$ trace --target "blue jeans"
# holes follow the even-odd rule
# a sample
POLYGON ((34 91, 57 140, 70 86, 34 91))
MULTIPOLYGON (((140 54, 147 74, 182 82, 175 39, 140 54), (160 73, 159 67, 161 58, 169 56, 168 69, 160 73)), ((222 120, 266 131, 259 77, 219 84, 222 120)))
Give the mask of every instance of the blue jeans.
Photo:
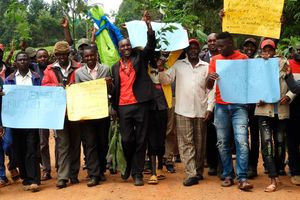
POLYGON ((248 140, 248 116, 247 105, 236 104, 224 105, 220 104, 216 104, 214 114, 214 123, 216 128, 217 134, 217 145, 222 163, 223 169, 223 177, 226 178, 234 179, 232 158, 230 146, 230 138, 231 132, 230 133, 231 122, 233 128, 234 140, 236 147, 236 173, 238 181, 246 180, 247 176, 248 164, 249 151, 248 140))

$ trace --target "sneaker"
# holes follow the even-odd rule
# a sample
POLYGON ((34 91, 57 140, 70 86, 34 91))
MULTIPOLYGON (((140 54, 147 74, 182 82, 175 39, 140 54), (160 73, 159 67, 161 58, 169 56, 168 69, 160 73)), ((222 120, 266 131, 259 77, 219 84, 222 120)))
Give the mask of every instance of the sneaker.
POLYGON ((37 192, 40 191, 40 187, 36 184, 31 184, 29 187, 29 191, 33 192, 37 192))
POLYGON ((238 183, 238 187, 240 190, 247 191, 252 189, 253 187, 253 185, 248 182, 246 181, 248 180, 243 180, 238 183))
POLYGON ((47 172, 43 174, 41 178, 41 182, 42 181, 50 180, 52 178, 50 174, 50 173, 47 172))
POLYGON ((69 181, 65 180, 58 180, 56 184, 56 186, 59 190, 60 189, 67 187, 67 182, 69 181))
POLYGON ((91 177, 89 181, 87 182, 87 186, 90 187, 91 187, 95 186, 99 184, 99 178, 95 177, 91 177))
POLYGON ((184 179, 183 185, 186 186, 190 186, 195 185, 199 183, 198 177, 191 177, 189 178, 185 180, 184 179))
POLYGON ((290 180, 291 180, 292 184, 299 186, 300 186, 300 176, 298 175, 294 176, 292 176, 290 180))
POLYGON ((229 187, 233 185, 234 185, 234 183, 233 179, 229 178, 225 178, 221 184, 222 187, 229 187))
POLYGON ((133 177, 135 187, 136 186, 143 186, 144 184, 143 178, 142 175, 138 174, 133 177))
POLYGON ((173 164, 167 164, 165 165, 168 173, 175 173, 176 171, 173 164))

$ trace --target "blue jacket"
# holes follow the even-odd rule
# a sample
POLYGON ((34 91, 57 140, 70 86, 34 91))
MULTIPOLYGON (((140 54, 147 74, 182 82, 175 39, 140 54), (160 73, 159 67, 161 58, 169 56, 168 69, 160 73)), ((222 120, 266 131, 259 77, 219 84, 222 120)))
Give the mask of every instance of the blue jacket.
MULTIPOLYGON (((32 74, 32 82, 34 86, 40 86, 41 84, 41 79, 39 74, 31 70, 30 70, 32 74)), ((15 72, 11 74, 6 78, 5 83, 5 84, 10 85, 15 85, 16 83, 16 78, 15 76, 16 72, 15 72)))

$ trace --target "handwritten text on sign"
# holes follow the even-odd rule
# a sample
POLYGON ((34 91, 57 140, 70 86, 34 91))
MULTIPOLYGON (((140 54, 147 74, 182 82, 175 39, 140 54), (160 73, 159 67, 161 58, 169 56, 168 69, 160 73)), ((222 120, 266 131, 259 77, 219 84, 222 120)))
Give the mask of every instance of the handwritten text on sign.
POLYGON ((98 119, 103 118, 108 116, 108 103, 107 90, 106 81, 103 79, 97 79, 99 80, 90 81, 72 85, 66 89, 67 95, 67 109, 68 117, 70 121, 74 121, 94 119, 98 119))
POLYGON ((277 38, 277 40, 280 36, 281 24, 280 20, 282 13, 284 2, 284 0, 229 0, 224 0, 224 8, 225 16, 223 19, 223 31, 227 31, 231 33, 236 33, 250 35, 254 35, 266 37, 277 38))
POLYGON ((5 95, 3 96, 2 109, 2 114, 3 126, 13 128, 30 128, 53 129, 63 129, 66 107, 66 99, 65 90, 61 87, 50 87, 34 86, 12 85, 4 85, 4 89, 5 95))

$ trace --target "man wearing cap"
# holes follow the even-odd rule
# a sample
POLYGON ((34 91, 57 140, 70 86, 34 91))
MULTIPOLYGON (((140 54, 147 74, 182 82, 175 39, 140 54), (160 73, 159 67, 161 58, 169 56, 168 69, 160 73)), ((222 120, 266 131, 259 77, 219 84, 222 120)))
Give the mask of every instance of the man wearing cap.
MULTIPOLYGON (((69 59, 70 47, 68 43, 64 41, 60 41, 55 44, 54 49, 54 53, 57 61, 52 64, 48 65, 44 72, 44 76, 42 82, 42 86, 57 86, 64 87, 75 82, 75 70, 79 68, 80 65, 74 61, 69 59)), ((79 182, 77 177, 69 177, 71 168, 70 154, 71 150, 70 150, 72 143, 72 134, 78 134, 79 128, 78 123, 69 121, 66 115, 63 130, 57 130, 57 136, 56 140, 57 150, 57 161, 58 166, 57 173, 58 173, 56 186, 59 188, 63 188, 67 186, 68 179, 70 178, 71 183, 75 184, 79 182)))
MULTIPOLYGON (((285 70, 288 66, 288 62, 283 58, 279 57, 279 61, 278 65, 279 71, 280 95, 281 99, 276 103, 267 103, 260 101, 257 105, 255 110, 255 114, 258 118, 259 129, 261 134, 262 148, 263 159, 265 163, 266 167, 269 172, 269 176, 271 180, 271 184, 265 188, 265 192, 272 192, 277 190, 280 182, 277 175, 282 174, 282 169, 284 172, 285 150, 285 135, 287 123, 287 119, 289 119, 289 104, 292 98, 292 93, 288 91, 288 87, 284 79, 286 74, 285 70), (274 147, 275 155, 273 151, 269 151, 274 147)), ((275 57, 276 46, 274 42, 270 39, 265 39, 261 44, 261 58, 267 59, 275 57)))
MULTIPOLYGON (((259 155, 259 143, 260 145, 259 136, 258 121, 256 116, 254 114, 256 104, 249 104, 248 113, 249 123, 248 121, 251 137, 250 135, 251 142, 250 142, 248 170, 247 177, 250 179, 256 177, 257 177, 257 167, 259 155)), ((257 41, 253 38, 247 38, 244 42, 242 52, 248 56, 248 58, 254 58, 256 54, 258 48, 257 47, 257 41)))
POLYGON ((208 77, 208 63, 205 62, 199 59, 200 45, 196 39, 191 39, 189 42, 189 46, 187 50, 187 58, 176 61, 173 67, 164 72, 160 72, 159 76, 161 84, 170 84, 176 79, 176 99, 175 106, 176 122, 178 145, 181 158, 185 166, 186 179, 182 182, 184 186, 191 186, 199 183, 197 182, 203 179, 206 133, 206 123, 212 115, 213 103, 208 104, 208 102, 213 102, 213 91, 208 92, 206 89, 206 81, 208 77))
MULTIPOLYGON (((296 185, 300 186, 300 148, 299 150, 300 144, 300 136, 298 132, 299 132, 300 127, 299 123, 300 115, 300 97, 296 96, 293 100, 293 101, 290 105, 290 119, 288 120, 287 131, 287 136, 288 158, 289 162, 288 162, 291 175, 291 182, 296 185)), ((293 58, 289 60, 290 69, 287 72, 286 81, 290 89, 294 92, 295 92, 299 94, 298 90, 294 91, 292 86, 294 86, 290 83, 293 76, 299 83, 300 77, 300 45, 295 46, 295 51, 293 55, 293 58)))
MULTIPOLYGON (((222 187, 228 187, 234 185, 233 163, 230 149, 231 125, 232 124, 235 143, 236 145, 237 158, 236 163, 236 171, 238 182, 238 188, 242 190, 250 190, 254 186, 247 181, 248 157, 249 148, 248 145, 248 114, 247 105, 239 104, 231 104, 222 100, 218 84, 216 84, 216 91, 215 95, 216 103, 214 113, 214 122, 217 133, 217 145, 222 163, 224 180, 221 184, 222 187)), ((247 56, 234 49, 234 44, 232 35, 227 32, 223 32, 217 35, 217 47, 220 53, 211 59, 209 70, 210 74, 207 83, 207 88, 210 89, 214 87, 215 81, 220 77, 216 72, 216 60, 226 60, 247 59, 247 56)))

